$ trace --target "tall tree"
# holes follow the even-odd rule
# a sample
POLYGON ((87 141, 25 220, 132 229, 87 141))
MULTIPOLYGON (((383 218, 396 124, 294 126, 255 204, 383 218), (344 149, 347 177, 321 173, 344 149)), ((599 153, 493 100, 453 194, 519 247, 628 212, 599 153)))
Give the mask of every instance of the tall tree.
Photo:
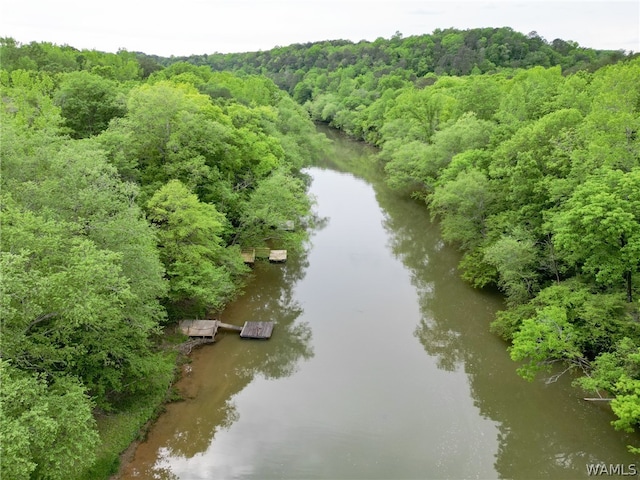
POLYGON ((136 297, 120 266, 121 254, 97 248, 95 243, 83 236, 79 226, 69 222, 50 220, 25 210, 6 194, 3 198, 2 222, 3 228, 2 256, 2 304, 3 358, 11 361, 16 368, 52 375, 72 375, 80 378, 98 405, 107 408, 115 395, 145 389, 140 380, 153 377, 155 369, 159 367, 150 349, 149 336, 157 327, 157 323, 147 317, 130 317, 127 305, 135 305, 136 297))
POLYGON ((92 405, 78 381, 71 377, 62 376, 47 380, 47 376, 19 370, 4 360, 0 360, 0 380, 2 387, 0 391, 0 443, 3 449, 0 464, 0 476, 6 480, 40 479, 61 480, 75 477, 94 462, 98 438, 92 413, 92 405))
POLYGON ((291 242, 291 237, 296 235, 289 232, 286 226, 290 221, 295 225, 299 225, 308 214, 310 209, 310 201, 306 194, 306 186, 303 181, 292 176, 283 169, 279 169, 263 180, 251 194, 248 200, 244 205, 240 223, 239 241, 249 244, 264 244, 267 240, 280 246, 295 245, 301 243, 297 241, 291 242))
POLYGON ((197 314, 204 314, 209 309, 218 308, 233 294, 238 274, 245 271, 238 248, 225 248, 221 236, 227 225, 225 217, 212 205, 203 203, 178 180, 172 180, 156 192, 147 204, 149 220, 157 227, 159 245, 169 281, 169 297, 171 301, 185 305, 193 304, 197 314))
POLYGON ((125 111, 124 95, 120 93, 119 88, 116 82, 85 71, 66 73, 62 78, 55 98, 57 103, 61 108, 61 112, 66 125, 71 130, 73 138, 85 138, 99 133, 105 129, 112 118, 124 115, 125 111))
POLYGON ((633 278, 640 267, 640 167, 628 172, 603 168, 578 187, 562 209, 554 216, 555 243, 563 256, 580 271, 593 277, 597 284, 612 287, 625 284, 627 301, 631 302, 633 298, 633 278))

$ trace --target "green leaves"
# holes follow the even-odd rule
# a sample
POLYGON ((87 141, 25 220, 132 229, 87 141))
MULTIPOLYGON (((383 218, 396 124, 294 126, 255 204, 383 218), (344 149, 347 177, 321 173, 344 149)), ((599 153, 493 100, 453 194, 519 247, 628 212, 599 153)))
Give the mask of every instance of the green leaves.
POLYGON ((432 212, 441 218, 441 226, 443 238, 448 241, 458 243, 465 250, 477 245, 481 242, 485 232, 485 220, 492 202, 493 198, 487 177, 479 170, 473 168, 461 172, 451 181, 445 183, 436 189, 430 200, 432 212))
POLYGON ((219 308, 234 292, 237 275, 245 270, 238 250, 226 250, 220 237, 225 227, 225 219, 213 205, 202 203, 179 181, 173 180, 157 191, 148 203, 149 219, 158 229, 158 239, 162 260, 165 266, 169 283, 169 297, 173 302, 195 301, 197 311, 201 314, 212 308, 219 308))
POLYGON ((534 241, 525 235, 514 236, 510 235, 504 235, 484 250, 484 261, 495 267, 499 275, 499 284, 506 294, 510 305, 522 303, 530 298, 536 289, 538 276, 534 268, 537 262, 537 254, 534 241))
POLYGON ((264 179, 251 194, 249 199, 244 206, 241 218, 241 232, 239 241, 245 245, 261 245, 268 241, 282 248, 295 247, 298 241, 291 242, 292 233, 285 228, 286 224, 292 221, 294 225, 300 225, 304 218, 308 216, 311 204, 309 199, 306 195, 306 185, 299 179, 294 177, 281 169, 272 173, 268 178, 264 179))
POLYGON ((46 220, 29 212, 21 211, 9 198, 3 208, 3 250, 2 254, 3 278, 2 324, 3 334, 3 357, 11 360, 16 367, 54 375, 73 375, 81 379, 102 406, 106 406, 108 393, 124 391, 127 381, 140 375, 136 363, 142 357, 149 354, 148 336, 157 324, 148 316, 129 316, 128 306, 134 306, 138 301, 120 267, 121 255, 112 251, 98 249, 94 243, 85 238, 74 236, 69 224, 46 220))
POLYGON ((3 448, 0 474, 3 479, 12 480, 35 478, 60 479, 72 478, 93 463, 98 438, 92 413, 92 405, 80 383, 69 377, 58 377, 49 384, 43 376, 22 372, 4 360, 0 362, 0 376, 2 387, 0 395, 0 443, 3 448))
POLYGON ((518 373, 530 382, 540 370, 550 371, 553 361, 561 360, 571 362, 579 362, 582 356, 578 343, 578 336, 576 330, 567 320, 565 310, 556 306, 549 306, 538 311, 535 318, 528 319, 523 322, 518 332, 514 335, 513 344, 509 349, 511 358, 515 361, 529 360, 526 364, 518 369, 518 373))
POLYGON ((616 396, 611 403, 612 408, 618 419, 611 423, 618 429, 630 432, 635 430, 640 424, 640 348, 635 341, 626 336, 618 342, 612 351, 601 354, 593 363, 593 370, 589 376, 579 379, 577 383, 582 387, 591 391, 605 390, 616 396))
POLYGON ((621 285, 626 280, 628 302, 632 301, 632 289, 631 278, 640 266, 640 168, 636 168, 628 173, 617 170, 605 169, 589 178, 585 183, 577 188, 562 210, 554 218, 555 242, 560 252, 574 265, 586 274, 592 275, 596 283, 608 286, 621 285))
POLYGON ((125 111, 124 96, 120 94, 118 86, 116 82, 85 71, 67 73, 63 78, 56 94, 56 102, 61 108, 61 113, 65 120, 65 125, 71 129, 73 138, 85 138, 97 134, 106 129, 112 118, 123 115, 125 111))

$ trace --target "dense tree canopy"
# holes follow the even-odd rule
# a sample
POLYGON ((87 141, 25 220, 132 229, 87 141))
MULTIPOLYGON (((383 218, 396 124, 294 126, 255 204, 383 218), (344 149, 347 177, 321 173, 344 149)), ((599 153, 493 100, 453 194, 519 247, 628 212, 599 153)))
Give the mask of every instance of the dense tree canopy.
POLYGON ((452 28, 438 29, 429 34, 405 37, 400 32, 389 39, 379 38, 374 41, 362 41, 355 43, 345 40, 332 40, 279 47, 266 51, 230 54, 209 54, 175 58, 149 57, 165 65, 185 60, 198 65, 206 65, 218 71, 231 70, 242 70, 249 73, 268 72, 279 86, 293 93, 297 89, 296 99, 301 100, 308 92, 307 87, 299 87, 300 81, 312 70, 334 72, 346 67, 358 74, 373 73, 376 77, 400 70, 408 72, 418 78, 430 73, 461 76, 476 73, 493 72, 501 68, 526 68, 536 65, 547 67, 558 65, 567 70, 595 69, 605 64, 614 62, 625 56, 623 51, 601 51, 580 47, 577 43, 556 39, 549 42, 534 32, 524 34, 507 27, 460 30, 452 28))
MULTIPOLYGON (((379 159, 386 170, 389 184, 425 201, 434 216, 440 219, 444 239, 458 245, 463 253, 460 268, 462 276, 476 286, 496 285, 505 293, 509 308, 498 316, 492 328, 513 343, 511 352, 513 359, 526 363, 520 371, 527 379, 560 363, 585 375, 582 387, 604 390, 617 397, 613 404, 620 428, 637 428, 639 408, 637 393, 638 310, 640 199, 638 172, 640 165, 640 63, 633 53, 595 51, 558 39, 548 42, 533 32, 525 36, 508 28, 491 29, 438 30, 429 35, 362 42, 335 41, 278 48, 267 52, 189 57, 187 61, 216 68, 265 73, 309 110, 312 117, 380 147, 379 159), (611 376, 604 370, 618 364, 611 376)), ((156 58, 167 66, 174 60, 156 58)))
POLYGON ((507 27, 465 30, 438 30, 429 35, 365 42, 329 41, 244 54, 218 54, 166 59, 123 51, 111 54, 35 42, 23 45, 8 37, 0 40, 2 192, 0 210, 2 224, 0 317, 2 322, 0 420, 2 478, 70 478, 92 464, 97 440, 91 412, 117 410, 146 390, 159 387, 174 366, 153 341, 163 325, 185 314, 203 315, 224 305, 242 283, 241 245, 296 245, 302 234, 283 225, 303 226, 310 207, 301 168, 318 157, 323 144, 308 116, 378 146, 389 183, 425 201, 432 214, 440 219, 444 238, 462 249, 461 274, 475 286, 497 285, 505 294, 509 308, 499 314, 492 328, 511 343, 510 352, 526 379, 559 363, 585 374, 578 382, 583 388, 610 393, 618 429, 636 429, 640 424, 639 382, 640 186, 640 60, 622 52, 595 51, 558 39, 548 42, 532 32, 526 36, 507 27))
POLYGON ((272 229, 286 219, 300 225, 310 212, 301 168, 319 154, 323 143, 305 111, 265 77, 216 74, 184 63, 165 70, 146 65, 150 78, 143 81, 138 57, 123 51, 115 55, 35 43, 22 46, 6 38, 1 45, 2 190, 0 208, 2 228, 0 317, 2 322, 0 365, 2 379, 0 429, 2 478, 80 478, 95 460, 98 440, 93 413, 119 411, 151 390, 166 389, 174 367, 172 357, 155 346, 163 325, 186 315, 204 316, 222 307, 238 290, 247 271, 240 254, 240 242, 276 246, 300 242, 300 232, 272 229))

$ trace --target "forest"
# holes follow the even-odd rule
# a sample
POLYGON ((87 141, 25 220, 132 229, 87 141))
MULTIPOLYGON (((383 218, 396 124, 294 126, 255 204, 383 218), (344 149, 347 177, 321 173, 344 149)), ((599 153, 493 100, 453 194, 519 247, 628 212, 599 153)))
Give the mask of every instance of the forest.
POLYGON ((242 245, 299 248, 304 236, 303 223, 309 221, 310 205, 300 168, 321 153, 324 144, 306 112, 268 78, 217 72, 184 64, 160 70, 147 76, 133 53, 109 54, 44 44, 18 45, 10 39, 3 39, 0 83, 2 90, 2 201, 1 205, 2 237, 2 337, 0 367, 2 378, 0 439, 3 449, 0 476, 4 479, 45 478, 105 478, 117 467, 118 457, 162 402, 175 373, 176 351, 163 345, 167 340, 162 328, 180 318, 202 318, 221 309, 239 291, 248 272, 239 252, 242 245), (300 227, 293 233, 277 227, 292 220, 300 227))
POLYGON ((312 121, 323 122, 379 148, 379 161, 392 187, 419 200, 439 222, 443 238, 461 249, 460 275, 477 288, 500 288, 508 304, 491 326, 505 340, 522 376, 530 380, 542 373, 549 383, 567 371, 577 372, 576 387, 611 399, 615 428, 631 431, 640 425, 640 84, 640 57, 622 52, 597 51, 558 39, 551 41, 505 29, 439 30, 430 35, 365 42, 331 41, 277 48, 266 52, 162 58, 131 52, 106 53, 36 42, 23 45, 10 38, 0 39, 1 126, 1 351, 0 441, 4 449, 0 473, 1 478, 104 478, 116 469, 119 456, 164 399, 174 375, 176 351, 166 347, 162 328, 184 315, 203 315, 220 309, 238 292, 248 272, 240 257, 241 245, 275 244, 295 249, 304 239, 303 228, 292 233, 278 228, 284 221, 309 222, 310 206, 302 169, 321 155, 325 139, 316 132, 312 121))
POLYGON ((570 370, 576 377, 575 386, 596 398, 610 398, 617 430, 634 431, 640 424, 640 147, 640 58, 631 52, 593 50, 559 39, 548 42, 534 32, 525 35, 506 27, 464 30, 438 30, 428 35, 403 38, 401 34, 371 42, 334 41, 284 47, 265 52, 223 55, 219 54, 154 60, 165 65, 184 61, 221 70, 261 73, 268 76, 308 110, 311 117, 379 148, 379 162, 386 172, 389 185, 424 202, 433 218, 438 218, 443 238, 461 250, 460 275, 477 288, 500 288, 508 307, 498 315, 490 328, 510 343, 509 350, 521 376, 532 381, 537 375, 552 383, 570 370))

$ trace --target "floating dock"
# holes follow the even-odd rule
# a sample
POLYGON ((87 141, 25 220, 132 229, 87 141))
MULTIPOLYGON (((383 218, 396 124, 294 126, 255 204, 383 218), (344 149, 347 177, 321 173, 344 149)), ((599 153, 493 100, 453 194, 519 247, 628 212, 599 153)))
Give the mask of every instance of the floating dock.
POLYGON ((218 328, 218 321, 214 320, 184 320, 179 323, 179 327, 182 333, 190 337, 195 337, 214 338, 218 328))
POLYGON ((257 248, 246 248, 241 250, 241 254, 245 264, 253 265, 257 259, 267 259, 271 262, 278 263, 286 262, 287 258, 287 250, 272 250, 266 247, 259 247, 257 248))
POLYGON ((287 259, 287 251, 285 250, 271 250, 269 256, 269 261, 271 262, 278 263, 282 263, 286 261, 287 259))
POLYGON ((262 339, 266 339, 270 338, 273 330, 274 322, 246 322, 240 333, 241 338, 262 339))
POLYGON ((214 339, 218 329, 226 329, 240 332, 241 338, 262 339, 267 339, 271 337, 274 325, 274 322, 245 322, 244 326, 235 325, 224 323, 218 320, 183 320, 179 322, 179 328, 183 334, 193 338, 207 338, 214 339))

